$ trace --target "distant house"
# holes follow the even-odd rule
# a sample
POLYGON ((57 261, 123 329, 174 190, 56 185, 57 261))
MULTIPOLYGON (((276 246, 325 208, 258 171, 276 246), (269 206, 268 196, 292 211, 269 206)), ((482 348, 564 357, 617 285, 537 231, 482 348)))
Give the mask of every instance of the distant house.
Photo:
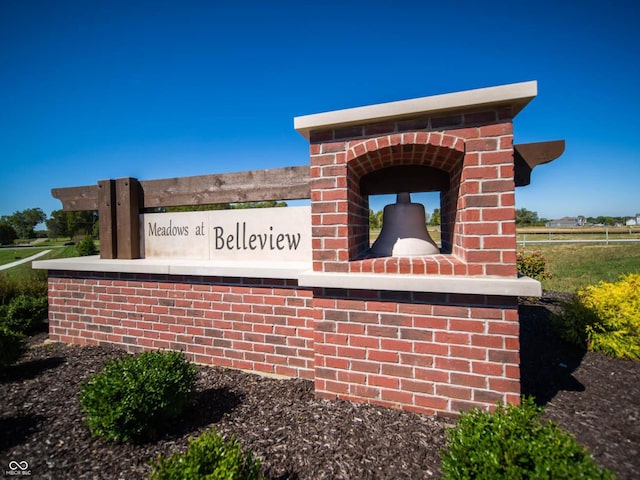
POLYGON ((555 220, 548 221, 545 225, 549 228, 558 227, 577 227, 585 225, 586 221, 585 217, 581 216, 576 217, 565 217, 555 220))
POLYGON ((633 226, 640 225, 640 213, 637 213, 635 217, 636 218, 632 218, 626 221, 626 225, 629 226, 633 226))

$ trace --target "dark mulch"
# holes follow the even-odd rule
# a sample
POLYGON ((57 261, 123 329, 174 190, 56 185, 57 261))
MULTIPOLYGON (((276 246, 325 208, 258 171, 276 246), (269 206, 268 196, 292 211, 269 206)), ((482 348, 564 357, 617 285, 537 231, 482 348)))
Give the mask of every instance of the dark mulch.
POLYGON ((569 295, 556 292, 546 292, 546 296, 538 300, 521 302, 520 311, 521 331, 521 369, 523 393, 535 396, 537 403, 545 407, 547 416, 568 431, 589 449, 599 463, 615 471, 620 479, 640 479, 640 361, 614 359, 598 353, 588 352, 565 344, 555 334, 549 322, 549 313, 559 308, 561 300, 566 300, 569 295))
MULTIPOLYGON (((43 344, 46 333, 31 337, 31 348, 20 363, 0 372, 0 478, 11 461, 27 461, 33 478, 70 479, 144 479, 150 470, 149 462, 157 456, 185 450, 189 436, 196 436, 212 426, 221 434, 232 435, 262 458, 269 479, 405 479, 438 478, 440 474, 440 452, 445 442, 445 431, 452 421, 372 406, 314 399, 311 382, 299 380, 275 380, 236 371, 201 366, 196 401, 183 420, 159 441, 144 445, 110 444, 91 437, 77 399, 81 382, 102 369, 106 361, 126 354, 114 348, 69 346, 60 344, 43 344)), ((539 301, 523 301, 521 306, 523 390, 545 406, 548 416, 570 432, 591 450, 598 462, 616 471, 620 479, 638 478, 640 470, 640 362, 621 361, 567 347, 555 336, 548 322, 549 312, 557 306, 558 294, 549 294, 539 301)))

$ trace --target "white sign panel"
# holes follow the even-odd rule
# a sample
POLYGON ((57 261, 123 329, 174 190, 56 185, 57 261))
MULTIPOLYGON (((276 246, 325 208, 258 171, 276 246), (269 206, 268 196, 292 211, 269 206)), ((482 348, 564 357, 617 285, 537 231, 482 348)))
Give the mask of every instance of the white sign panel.
POLYGON ((145 214, 140 215, 141 241, 141 250, 146 258, 202 259, 215 260, 234 260, 307 261, 311 260, 311 216, 310 207, 280 207, 272 208, 241 209, 197 212, 188 212, 145 214))

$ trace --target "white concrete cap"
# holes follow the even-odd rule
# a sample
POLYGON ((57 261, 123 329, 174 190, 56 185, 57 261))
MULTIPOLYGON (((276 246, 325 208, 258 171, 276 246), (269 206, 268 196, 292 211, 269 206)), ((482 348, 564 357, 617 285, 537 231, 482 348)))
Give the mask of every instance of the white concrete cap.
POLYGON ((297 280, 300 287, 316 287, 394 291, 406 291, 511 296, 542 296, 541 283, 528 277, 512 278, 488 276, 407 275, 403 274, 341 273, 312 272, 310 262, 262 262, 206 261, 154 259, 116 260, 101 259, 97 256, 59 259, 34 261, 32 267, 36 269, 96 272, 142 273, 151 274, 261 278, 291 279, 297 280))
POLYGON ((485 295, 514 296, 524 296, 539 297, 543 294, 540 282, 528 277, 511 278, 492 276, 476 276, 417 275, 363 273, 341 273, 308 271, 298 276, 300 286, 347 289, 358 289, 390 291, 404 291, 485 295))
POLYGON ((520 112, 537 94, 537 81, 524 82, 425 97, 340 110, 297 117, 294 118, 294 129, 309 140, 311 131, 321 130, 397 120, 422 114, 443 113, 464 109, 474 109, 480 107, 504 105, 512 105, 514 109, 514 115, 520 112))
POLYGON ((256 262, 192 260, 186 259, 179 260, 159 258, 126 260, 120 259, 102 259, 98 256, 88 256, 38 261, 32 263, 33 269, 81 271, 88 272, 112 272, 175 275, 202 276, 213 276, 259 278, 294 279, 303 271, 308 271, 311 267, 311 262, 278 262, 272 261, 256 262))

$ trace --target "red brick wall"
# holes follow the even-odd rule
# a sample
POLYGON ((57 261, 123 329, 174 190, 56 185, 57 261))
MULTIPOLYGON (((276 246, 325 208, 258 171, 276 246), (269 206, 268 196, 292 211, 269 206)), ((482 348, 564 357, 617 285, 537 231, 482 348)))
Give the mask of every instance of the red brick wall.
POLYGON ((132 352, 157 349, 183 350, 190 359, 199 363, 314 380, 317 394, 326 398, 340 398, 432 413, 454 413, 472 406, 490 408, 496 401, 519 402, 519 359, 517 302, 515 298, 363 290, 317 289, 299 288, 296 281, 80 272, 49 272, 50 338, 55 341, 80 344, 116 344, 132 352))
POLYGON ((317 395, 328 398, 338 398, 404 408, 428 413, 441 412, 456 412, 474 407, 491 408, 497 401, 515 403, 519 402, 519 328, 516 299, 503 297, 435 294, 402 292, 338 291, 321 290, 315 293, 314 305, 321 310, 314 337, 316 354, 315 386, 317 395))
POLYGON ((512 121, 511 109, 499 109, 464 114, 441 118, 421 118, 376 125, 366 125, 311 133, 311 186, 314 270, 328 272, 358 272, 459 275, 481 275, 516 276, 515 197, 512 121), (418 258, 361 259, 369 244, 368 231, 368 198, 360 193, 359 180, 366 174, 387 167, 400 165, 423 165, 443 170, 451 176, 450 188, 441 192, 441 205, 443 254, 418 258))
POLYGON ((313 315, 311 290, 298 288, 295 281, 204 277, 171 277, 163 275, 141 275, 97 273, 88 275, 82 272, 51 272, 49 278, 49 306, 50 338, 55 341, 82 344, 118 344, 132 352, 150 349, 183 350, 189 358, 199 363, 218 365, 263 373, 310 379, 314 378, 313 315))

